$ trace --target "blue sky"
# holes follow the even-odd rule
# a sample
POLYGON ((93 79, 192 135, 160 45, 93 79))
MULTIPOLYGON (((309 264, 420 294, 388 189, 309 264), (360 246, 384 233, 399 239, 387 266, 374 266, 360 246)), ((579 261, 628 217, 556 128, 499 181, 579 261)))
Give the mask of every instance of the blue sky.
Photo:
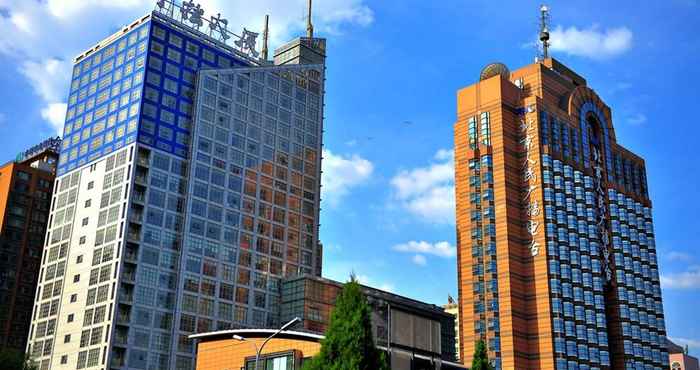
MULTIPOLYGON (((329 39, 325 134, 324 191, 321 238, 325 246, 324 275, 344 281, 352 270, 367 284, 436 304, 445 303, 448 294, 456 295, 456 276, 453 180, 451 154, 456 90, 475 82, 482 67, 492 61, 505 62, 512 70, 532 62, 539 1, 466 1, 360 0, 315 0, 317 32, 329 39)), ((700 63, 700 2, 692 0, 624 1, 551 2, 554 56, 587 79, 589 85, 611 106, 618 142, 646 159, 652 201, 669 336, 691 346, 691 351, 700 354, 700 323, 694 319, 694 308, 700 306, 700 256, 696 253, 700 232, 697 216, 700 205, 700 164, 693 158, 700 133, 695 116, 700 100, 694 73, 700 63)), ((72 57, 151 8, 151 0, 57 0, 0 0, 0 160, 10 160, 20 151, 55 133, 62 121, 72 57)), ((270 12, 274 46, 303 30, 304 0, 275 0, 243 1, 203 0, 203 7, 229 16, 230 26, 259 29, 264 13, 270 12)))

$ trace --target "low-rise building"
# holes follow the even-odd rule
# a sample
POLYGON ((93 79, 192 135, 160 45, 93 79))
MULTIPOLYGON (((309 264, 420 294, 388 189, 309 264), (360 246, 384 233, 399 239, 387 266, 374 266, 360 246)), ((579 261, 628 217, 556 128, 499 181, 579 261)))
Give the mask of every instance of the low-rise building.
MULTIPOLYGON (((440 307, 363 285, 362 289, 372 309, 371 317, 373 334, 377 347, 387 352, 392 370, 431 369, 466 369, 455 361, 455 345, 454 316, 446 312, 440 307)), ((315 355, 320 349, 319 343, 328 327, 336 298, 342 290, 343 284, 332 280, 309 275, 285 278, 281 284, 280 322, 286 322, 298 316, 303 321, 291 331, 285 331, 266 345, 263 354, 268 368, 279 370, 299 369, 304 360, 315 355)), ((193 335, 189 338, 197 340, 197 370, 244 369, 253 369, 256 349, 266 337, 274 333, 275 329, 235 329, 193 335)))
POLYGON ((666 339, 667 343, 667 347, 669 355, 670 369, 673 370, 700 370, 699 362, 697 358, 689 355, 687 349, 674 343, 668 339, 666 339))
POLYGON ((448 296, 448 303, 442 307, 448 313, 454 315, 455 319, 455 356, 458 362, 460 360, 459 345, 460 332, 459 325, 459 307, 458 303, 454 301, 454 299, 450 296, 448 296))

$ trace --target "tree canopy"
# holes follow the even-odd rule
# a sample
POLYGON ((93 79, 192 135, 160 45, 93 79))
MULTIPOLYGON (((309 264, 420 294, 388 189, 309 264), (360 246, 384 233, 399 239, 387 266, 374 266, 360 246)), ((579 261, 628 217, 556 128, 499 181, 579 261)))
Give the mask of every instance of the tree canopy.
POLYGON ((360 287, 355 278, 351 276, 351 281, 346 284, 336 300, 336 305, 332 312, 328 329, 322 342, 319 354, 304 364, 303 370, 388 370, 385 353, 375 347, 371 326, 371 309, 360 287))
POLYGON ((473 357, 472 364, 470 370, 494 370, 493 366, 489 363, 488 356, 486 346, 483 340, 479 340, 476 344, 475 351, 473 357))
POLYGON ((5 370, 37 370, 38 368, 34 362, 21 352, 9 349, 0 350, 0 360, 1 368, 5 370))

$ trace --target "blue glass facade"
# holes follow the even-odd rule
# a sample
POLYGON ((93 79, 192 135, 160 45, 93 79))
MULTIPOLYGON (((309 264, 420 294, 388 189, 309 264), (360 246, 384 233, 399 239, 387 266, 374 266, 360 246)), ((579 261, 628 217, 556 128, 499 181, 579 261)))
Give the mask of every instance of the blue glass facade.
POLYGON ((59 176, 84 165, 127 145, 136 141, 147 51, 150 21, 138 27, 130 30, 112 41, 110 45, 102 48, 98 51, 79 57, 75 64, 68 102, 61 154, 57 171, 59 176))
POLYGON ((250 61, 235 57, 233 51, 204 37, 177 25, 174 21, 154 13, 150 20, 123 33, 97 51, 79 57, 75 64, 73 74, 64 129, 64 139, 58 169, 58 176, 85 165, 136 141, 186 159, 190 137, 196 71, 201 69, 226 68, 251 65, 250 61))
POLYGON ((550 154, 542 154, 544 201, 556 365, 556 369, 596 369, 614 366, 614 352, 624 355, 624 369, 635 370, 660 369, 669 366, 664 344, 665 330, 650 208, 645 201, 648 196, 643 165, 637 157, 612 142, 609 125, 601 109, 591 101, 581 104, 577 125, 570 125, 561 119, 562 129, 545 129, 554 119, 546 110, 540 113, 541 137, 542 144, 553 143, 550 154), (607 306, 618 307, 613 322, 608 322, 607 306), (557 146, 559 134, 571 130, 570 141, 563 138, 557 146), (599 166, 606 174, 597 179, 595 169, 599 166), (606 247, 606 236, 613 243, 611 248, 606 247), (601 250, 609 250, 609 262, 601 250), (605 194, 598 194, 598 183, 605 194), (583 162, 576 154, 581 149, 583 162), (608 267, 613 276, 605 276, 608 267), (594 152, 601 153, 598 161, 594 152), (624 189, 625 194, 615 189, 624 189))
POLYGON ((138 132, 138 142, 186 159, 189 146, 195 89, 196 72, 201 69, 228 68, 240 66, 249 66, 249 62, 234 57, 232 52, 224 49, 219 45, 209 42, 200 35, 193 35, 191 31, 179 29, 172 24, 173 20, 161 20, 155 12, 151 25, 151 35, 149 42, 142 114, 138 132))

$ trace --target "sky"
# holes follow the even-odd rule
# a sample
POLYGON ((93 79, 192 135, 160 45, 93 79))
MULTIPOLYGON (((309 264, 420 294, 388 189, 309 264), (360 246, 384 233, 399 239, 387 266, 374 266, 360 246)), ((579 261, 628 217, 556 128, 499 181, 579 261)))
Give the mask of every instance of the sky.
MULTIPOLYGON (((314 0, 316 34, 328 39, 321 230, 324 247, 323 275, 344 282, 353 271, 362 283, 435 304, 445 304, 448 295, 457 296, 454 211, 453 124, 456 119, 456 90, 476 82, 483 66, 496 60, 514 69, 534 62, 539 1, 314 0)), ((588 80, 589 84, 612 109, 617 142, 645 158, 652 202, 668 335, 679 344, 690 345, 691 354, 700 355, 700 322, 694 318, 700 302, 700 221, 700 161, 694 160, 700 131, 695 110, 700 106, 700 91, 691 78, 700 62, 700 2, 692 0, 640 1, 551 1, 552 55, 588 80)), ((0 162, 12 159, 18 153, 62 129, 72 58, 154 7, 152 0, 0 0, 0 162)), ((260 30, 265 13, 271 15, 271 42, 273 47, 304 31, 305 0, 200 0, 204 9, 229 18, 229 28, 260 30)))

